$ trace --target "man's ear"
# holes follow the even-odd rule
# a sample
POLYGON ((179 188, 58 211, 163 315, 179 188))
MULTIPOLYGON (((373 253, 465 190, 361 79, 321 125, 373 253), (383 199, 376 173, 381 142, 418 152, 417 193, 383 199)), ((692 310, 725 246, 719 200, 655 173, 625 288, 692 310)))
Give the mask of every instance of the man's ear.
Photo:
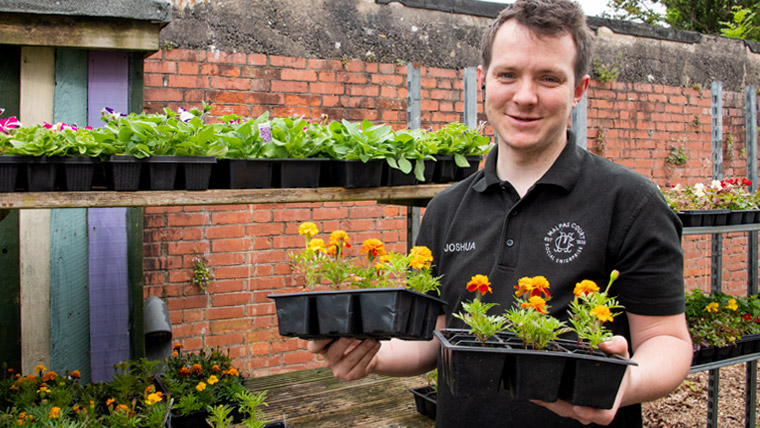
POLYGON ((576 85, 574 90, 573 101, 573 107, 575 107, 582 99, 590 83, 590 75, 584 75, 579 81, 576 85))

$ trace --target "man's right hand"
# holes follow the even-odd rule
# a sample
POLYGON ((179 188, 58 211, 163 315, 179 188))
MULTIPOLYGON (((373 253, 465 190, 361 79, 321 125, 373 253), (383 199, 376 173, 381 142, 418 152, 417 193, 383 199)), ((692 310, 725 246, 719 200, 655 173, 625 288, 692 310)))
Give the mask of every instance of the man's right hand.
POLYGON ((328 339, 309 341, 307 348, 310 352, 321 355, 326 363, 326 367, 330 368, 335 376, 348 381, 362 378, 373 372, 374 367, 377 363, 376 355, 382 345, 377 340, 371 339, 359 340, 347 338, 339 338, 338 340, 328 339))

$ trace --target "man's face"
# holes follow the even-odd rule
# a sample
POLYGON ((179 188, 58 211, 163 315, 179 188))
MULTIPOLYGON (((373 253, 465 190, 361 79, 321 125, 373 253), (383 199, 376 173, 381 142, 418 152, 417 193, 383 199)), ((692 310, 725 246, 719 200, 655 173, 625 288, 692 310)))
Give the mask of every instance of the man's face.
POLYGON ((504 147, 518 152, 539 154, 562 145, 566 140, 566 131, 571 109, 581 99, 589 81, 589 77, 585 76, 576 84, 574 76, 575 45, 569 33, 558 37, 540 37, 512 19, 504 23, 497 32, 492 49, 492 60, 488 70, 478 69, 479 85, 485 83, 485 110, 490 123, 499 137, 500 144, 504 147))

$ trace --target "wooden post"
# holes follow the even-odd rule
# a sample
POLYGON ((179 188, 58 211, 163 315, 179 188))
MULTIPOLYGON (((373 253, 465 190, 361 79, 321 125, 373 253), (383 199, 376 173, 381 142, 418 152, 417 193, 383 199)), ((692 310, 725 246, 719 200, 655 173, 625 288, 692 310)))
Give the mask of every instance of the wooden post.
POLYGON ((50 342, 50 296, 49 292, 50 272, 50 220, 51 210, 20 210, 19 223, 20 289, 22 370, 23 374, 33 374, 36 367, 39 363, 50 369, 51 365, 50 342))
POLYGON ((571 128, 576 137, 576 144, 584 149, 588 149, 587 136, 587 107, 588 103, 587 98, 588 90, 586 92, 581 100, 571 112, 571 128))

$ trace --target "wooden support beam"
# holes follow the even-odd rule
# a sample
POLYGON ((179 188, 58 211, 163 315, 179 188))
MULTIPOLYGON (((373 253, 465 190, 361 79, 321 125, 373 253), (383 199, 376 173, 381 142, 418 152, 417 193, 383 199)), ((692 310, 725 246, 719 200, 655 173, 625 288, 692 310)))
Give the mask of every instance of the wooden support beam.
POLYGON ((2 13, 0 17, 0 33, 4 44, 28 46, 40 46, 71 47, 91 49, 112 49, 130 51, 140 51, 153 52, 159 50, 159 32, 161 24, 144 21, 69 16, 2 13))

